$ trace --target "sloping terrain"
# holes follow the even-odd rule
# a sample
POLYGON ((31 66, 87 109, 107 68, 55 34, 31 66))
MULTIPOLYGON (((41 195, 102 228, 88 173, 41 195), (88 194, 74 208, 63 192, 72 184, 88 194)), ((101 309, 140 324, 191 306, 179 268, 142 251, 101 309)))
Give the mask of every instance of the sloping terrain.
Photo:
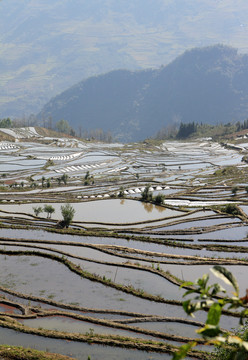
POLYGON ((101 128, 107 131, 111 131, 116 138, 122 141, 133 141, 140 140, 154 135, 160 128, 182 122, 190 122, 214 124, 241 121, 247 117, 248 109, 248 55, 239 55, 235 49, 219 45, 214 47, 198 48, 186 52, 167 66, 156 70, 146 70, 133 72, 125 70, 118 70, 99 76, 90 78, 79 83, 51 100, 43 109, 39 115, 40 119, 51 116, 54 122, 65 118, 75 130, 101 128))
MULTIPOLYGON (((194 340, 197 344, 196 351, 190 354, 191 358, 204 360, 211 359, 209 341, 206 347, 195 331, 206 321, 206 311, 198 311, 194 319, 185 314, 182 305, 184 289, 179 287, 183 281, 192 281, 206 273, 216 264, 225 266, 238 280, 240 287, 240 297, 244 295, 247 287, 248 243, 247 233, 248 221, 247 179, 248 169, 241 160, 247 152, 248 144, 243 144, 242 155, 238 150, 226 148, 215 142, 198 139, 190 142, 169 141, 153 144, 147 141, 141 144, 105 144, 86 142, 71 138, 52 138, 45 144, 35 143, 32 137, 15 144, 0 141, 0 314, 0 343, 28 347, 71 356, 79 360, 91 359, 98 360, 142 360, 146 359, 169 360, 180 345, 194 340), (66 205, 75 210, 68 228, 61 228, 62 210, 66 205), (145 201, 144 192, 149 196, 145 201)), ((237 312, 230 309, 222 317, 221 328, 229 331, 238 326, 237 312)), ((28 350, 20 350, 26 360, 25 351, 37 359, 42 359, 41 355, 28 350)), ((25 134, 34 134, 34 129, 28 127, 25 134)), ((219 281, 211 275, 210 283, 219 281)), ((8 346, 6 351, 13 352, 8 346)))

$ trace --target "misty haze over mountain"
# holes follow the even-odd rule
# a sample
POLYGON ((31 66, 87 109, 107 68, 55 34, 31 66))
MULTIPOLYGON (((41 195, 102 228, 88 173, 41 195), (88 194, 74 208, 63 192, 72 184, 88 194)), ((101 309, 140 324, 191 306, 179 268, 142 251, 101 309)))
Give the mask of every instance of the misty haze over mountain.
POLYGON ((135 0, 131 2, 124 0, 52 0, 1 0, 0 5, 1 20, 0 25, 0 77, 1 81, 0 94, 0 116, 21 116, 37 113, 48 100, 84 79, 118 69, 134 70, 160 67, 169 63, 188 49, 219 43, 235 47, 242 53, 248 52, 247 33, 247 21, 248 3, 244 1, 213 1, 205 0, 199 1, 191 0, 184 2, 177 0, 135 0))
POLYGON ((107 131, 111 131, 115 138, 122 141, 136 141, 152 136, 163 127, 190 122, 214 124, 245 120, 248 113, 248 55, 239 55, 235 49, 222 46, 204 47, 186 52, 167 66, 156 70, 129 71, 125 70, 118 70, 84 80, 51 100, 42 110, 39 116, 40 120, 51 117, 55 123, 61 119, 66 119, 75 130, 81 128, 88 131, 92 129, 101 128, 107 131))

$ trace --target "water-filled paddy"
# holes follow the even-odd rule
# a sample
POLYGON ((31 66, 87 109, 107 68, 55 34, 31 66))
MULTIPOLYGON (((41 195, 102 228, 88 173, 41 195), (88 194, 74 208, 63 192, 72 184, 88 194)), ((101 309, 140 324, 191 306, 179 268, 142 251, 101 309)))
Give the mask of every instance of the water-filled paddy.
MULTIPOLYGON (((234 248, 223 247, 221 251, 206 249, 207 244, 242 245, 247 246, 246 242, 236 244, 235 240, 247 240, 247 224, 241 219, 217 214, 211 209, 212 205, 222 205, 234 201, 230 183, 225 190, 223 178, 218 184, 217 178, 211 189, 212 174, 220 166, 240 164, 241 155, 211 142, 166 142, 157 147, 139 150, 143 145, 113 146, 85 143, 71 139, 56 141, 47 146, 23 143, 18 157, 1 154, 2 164, 9 166, 18 165, 13 174, 8 175, 8 179, 18 178, 21 168, 23 178, 29 181, 31 174, 40 184, 42 177, 51 179, 52 187, 25 191, 1 192, 1 199, 11 201, 24 200, 25 204, 20 205, 1 203, 0 210, 12 212, 8 215, 1 213, 2 221, 11 225, 11 217, 16 217, 15 212, 34 214, 33 207, 51 204, 55 209, 52 219, 61 219, 60 207, 67 201, 71 202, 76 212, 73 220, 77 222, 92 222, 87 227, 103 227, 110 230, 111 237, 104 237, 97 232, 92 236, 59 234, 38 230, 40 226, 54 227, 55 221, 47 221, 45 212, 41 214, 45 219, 26 224, 27 216, 23 215, 18 226, 26 225, 27 229, 5 229, 0 227, 0 237, 21 239, 11 245, 5 241, 0 246, 1 251, 38 251, 42 254, 55 255, 68 260, 90 274, 100 275, 113 283, 132 288, 153 295, 159 295, 168 300, 181 300, 184 291, 159 275, 141 269, 144 265, 167 271, 181 279, 192 280, 209 271, 211 265, 197 265, 193 263, 203 257, 247 259, 247 253, 234 248), (148 182, 154 188, 153 195, 163 194, 167 203, 172 205, 171 209, 130 199, 108 199, 95 201, 96 196, 113 195, 123 187, 128 197, 139 196, 148 182), (162 242, 169 238, 185 244, 204 245, 197 249, 183 248, 176 244, 169 246, 162 242), (129 239, 131 235, 138 236, 135 231, 161 240, 161 244, 140 238, 129 239), (84 176, 88 170, 94 175, 95 184, 84 186, 84 176), (104 246, 106 251, 114 251, 112 255, 96 248, 84 247, 79 243, 104 246), (57 180, 63 173, 69 176, 68 183, 59 186, 57 180), (42 168, 50 157, 55 162, 47 168, 42 168), (118 229, 126 238, 117 238, 114 229, 118 229), (155 231, 170 231, 168 235, 156 235, 155 231), (55 244, 41 243, 49 240, 59 242, 55 244), (119 265, 129 262, 129 269, 119 265), (197 208, 201 210, 193 213, 187 211, 197 208), (38 159, 27 159, 31 154, 38 159), (167 188, 172 184, 176 184, 175 188, 167 188), (45 247, 39 250, 34 245, 45 247), (185 229, 193 232, 184 234, 185 229), (35 241, 32 246, 28 239, 35 241), (174 264, 165 264, 166 260, 174 264), (195 258, 186 259, 187 255, 195 258), (67 245, 63 242, 74 242, 67 245), (188 265, 191 260, 193 265, 188 265)), ((27 299, 0 291, 7 297, 26 306, 39 306, 43 309, 66 310, 52 302, 57 301, 74 306, 73 313, 113 320, 132 316, 102 313, 104 309, 152 315, 187 318, 182 307, 149 300, 83 277, 72 271, 62 263, 51 259, 32 255, 10 256, 4 253, 0 258, 0 285, 35 298, 27 299), (83 312, 79 310, 78 305, 87 309, 83 312), (41 298, 47 299, 50 304, 43 303, 41 298), (95 314, 88 309, 99 310, 95 314)), ((167 355, 93 345, 49 339, 15 332, 0 328, 1 341, 29 346, 72 355, 79 359, 87 359, 88 355, 93 359, 166 359, 167 355)), ((56 316, 24 321, 30 326, 61 330, 74 333, 92 331, 105 334, 114 333, 136 337, 131 332, 56 316)), ((194 326, 173 322, 133 322, 129 325, 186 336, 196 336, 194 326)), ((246 265, 226 265, 239 279, 242 296, 246 288, 246 265)), ((237 320, 224 317, 221 321, 222 326, 230 328, 237 325, 237 320)), ((246 212, 244 190, 240 190, 235 202, 242 202, 246 212)), ((21 311, 4 305, 0 305, 1 312, 21 311)), ((197 320, 206 320, 206 313, 198 313, 197 320)), ((145 339, 146 335, 139 336, 145 339)))
POLYGON ((125 349, 108 347, 95 344, 93 345, 85 343, 80 343, 73 341, 67 342, 62 340, 45 338, 40 337, 38 341, 37 336, 26 334, 16 332, 12 330, 0 328, 1 342, 11 345, 15 345, 29 347, 39 350, 45 350, 51 352, 58 352, 65 355, 74 357, 79 360, 87 360, 88 356, 96 360, 102 360, 103 358, 111 360, 115 360, 118 358, 124 360, 128 360, 132 359, 137 360, 158 360, 171 359, 171 355, 163 354, 149 353, 142 351, 137 351, 125 349))
MULTIPOLYGON (((158 219, 160 218, 176 216, 182 214, 182 212, 176 210, 172 210, 164 207, 148 204, 133 200, 108 199, 103 201, 103 200, 79 203, 74 203, 73 206, 75 210, 75 214, 74 221, 91 222, 126 223, 132 223, 142 221, 158 219)), ((32 203, 25 203, 27 204, 15 205, 1 205, 0 209, 14 213, 17 212, 23 212, 31 214, 34 214, 33 207, 39 206, 43 206, 46 204, 38 203, 40 204, 32 203)), ((61 206, 66 204, 51 203, 55 210, 55 214, 51 217, 57 219, 61 218, 60 211, 61 206)))

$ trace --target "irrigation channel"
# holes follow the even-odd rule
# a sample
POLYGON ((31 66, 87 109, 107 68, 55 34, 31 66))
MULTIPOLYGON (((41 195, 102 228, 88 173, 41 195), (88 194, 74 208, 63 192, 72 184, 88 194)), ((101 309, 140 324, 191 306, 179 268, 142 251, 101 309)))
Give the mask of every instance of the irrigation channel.
MULTIPOLYGON (((188 143, 170 142, 154 146, 148 143, 126 145, 118 144, 107 145, 81 142, 73 139, 52 139, 39 137, 39 143, 33 138, 17 142, 18 146, 10 147, 11 143, 2 143, 0 147, 0 174, 1 178, 0 209, 0 344, 19 345, 62 354, 78 359, 145 359, 169 359, 177 347, 193 339, 197 339, 198 343, 195 351, 189 354, 189 358, 208 359, 211 348, 204 345, 195 330, 205 322, 206 312, 198 313, 195 319, 187 317, 182 308, 184 289, 179 289, 182 281, 195 280, 216 264, 221 264, 232 271, 239 281, 241 294, 245 294, 247 279, 248 226, 247 221, 248 206, 246 189, 247 167, 242 161, 243 154, 223 147, 210 141, 197 141, 188 143), (61 218, 61 206, 69 202, 75 208, 75 215, 69 228, 58 229, 58 222, 61 218), (161 203, 141 202, 141 194, 148 183, 154 200, 159 193, 165 195, 161 203), (35 217, 34 208, 40 206, 43 210, 45 205, 53 205, 54 212, 49 219, 44 211, 35 217), (233 204, 238 212, 233 215, 225 211, 227 204, 233 204), (121 190, 122 198, 117 197, 121 190)), ((238 325, 238 316, 234 313, 225 313, 220 326, 229 330, 238 325)))

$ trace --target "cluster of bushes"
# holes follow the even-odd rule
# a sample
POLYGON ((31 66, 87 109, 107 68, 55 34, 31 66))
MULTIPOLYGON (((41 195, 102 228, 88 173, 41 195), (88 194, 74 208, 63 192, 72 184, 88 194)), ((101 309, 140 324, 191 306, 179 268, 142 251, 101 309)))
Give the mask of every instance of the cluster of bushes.
MULTIPOLYGON (((141 194, 141 200, 147 202, 152 202, 158 205, 163 204, 164 200, 165 200, 165 196, 162 194, 158 194, 155 196, 153 196, 152 192, 150 189, 150 185, 147 185, 144 190, 141 194)), ((124 189, 125 188, 121 187, 118 194, 118 197, 122 198, 125 196, 124 189)))
POLYGON ((241 215, 239 207, 235 204, 232 204, 230 203, 226 205, 221 207, 220 209, 222 213, 223 212, 231 215, 237 216, 235 215, 241 215))
POLYGON ((146 201, 153 202, 158 205, 163 203, 165 199, 165 196, 162 194, 158 194, 155 196, 153 196, 152 191, 150 189, 150 185, 147 185, 144 190, 141 194, 141 197, 142 201, 146 201))
POLYGON ((84 185, 87 185, 94 184, 94 177, 92 174, 91 176, 88 170, 84 178, 84 185))
MULTIPOLYGON (((64 220, 60 221, 60 226, 63 227, 68 227, 72 221, 75 213, 75 209, 73 208, 71 204, 67 203, 69 204, 63 205, 61 207, 61 212, 63 219, 64 220)), ((45 207, 37 206, 32 208, 35 214, 35 216, 38 216, 43 212, 47 213, 47 218, 51 218, 51 215, 55 212, 55 208, 51 205, 47 204, 43 206, 45 207)))

